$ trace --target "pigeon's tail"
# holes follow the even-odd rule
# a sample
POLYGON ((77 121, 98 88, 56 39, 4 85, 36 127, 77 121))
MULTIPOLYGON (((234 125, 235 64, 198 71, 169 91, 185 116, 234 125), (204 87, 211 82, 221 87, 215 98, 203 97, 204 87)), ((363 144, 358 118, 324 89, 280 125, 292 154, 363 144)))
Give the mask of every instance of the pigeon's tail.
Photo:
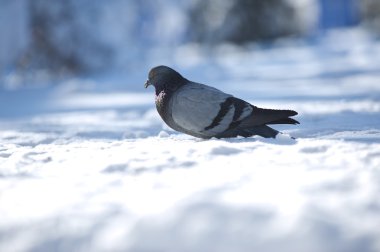
POLYGON ((222 133, 216 136, 216 138, 230 138, 239 136, 246 137, 250 137, 256 135, 258 135, 265 138, 275 138, 280 132, 266 125, 260 125, 258 126, 254 126, 247 128, 238 127, 222 133))
POLYGON ((294 116, 298 114, 296 111, 290 110, 282 110, 266 109, 255 107, 253 107, 252 117, 247 121, 247 123, 258 124, 298 124, 300 123, 296 120, 290 117, 294 116))
POLYGON ((216 137, 220 138, 241 136, 245 137, 249 137, 254 135, 258 135, 267 138, 275 138, 280 132, 266 125, 279 124, 299 124, 298 121, 290 117, 299 114, 295 111, 291 110, 280 110, 264 109, 252 106, 253 110, 250 116, 244 120, 234 128, 228 130, 220 134, 216 137))
POLYGON ((266 123, 269 124, 291 124, 296 125, 294 124, 298 124, 300 123, 296 120, 292 118, 284 118, 282 119, 276 120, 266 123))
POLYGON ((266 125, 261 125, 263 126, 256 126, 249 129, 248 129, 241 130, 241 133, 246 134, 241 136, 248 137, 255 135, 258 135, 265 138, 275 138, 280 132, 266 125))

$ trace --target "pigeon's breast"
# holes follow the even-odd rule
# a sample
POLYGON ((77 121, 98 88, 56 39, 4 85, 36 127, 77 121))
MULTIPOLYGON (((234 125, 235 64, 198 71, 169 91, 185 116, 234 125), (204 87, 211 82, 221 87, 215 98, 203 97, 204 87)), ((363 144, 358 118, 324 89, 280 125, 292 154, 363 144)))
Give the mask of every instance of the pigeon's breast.
POLYGON ((172 95, 171 93, 167 93, 164 91, 162 91, 156 95, 155 102, 157 111, 165 123, 172 128, 176 130, 180 131, 182 130, 176 126, 178 125, 175 124, 171 115, 172 114, 172 110, 171 101, 172 95))

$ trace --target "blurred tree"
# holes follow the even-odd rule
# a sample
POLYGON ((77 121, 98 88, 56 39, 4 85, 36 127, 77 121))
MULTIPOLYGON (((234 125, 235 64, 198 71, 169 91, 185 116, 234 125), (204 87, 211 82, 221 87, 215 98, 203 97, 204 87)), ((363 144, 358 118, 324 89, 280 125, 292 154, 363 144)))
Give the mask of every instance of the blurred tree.
MULTIPOLYGON (((239 44, 256 40, 269 40, 285 36, 302 34, 309 31, 314 22, 306 23, 298 1, 275 0, 198 0, 194 5, 190 12, 190 31, 192 39, 198 42, 217 43, 225 41, 231 42, 239 44)), ((305 1, 311 3, 314 1, 305 1)))
POLYGON ((37 0, 29 0, 31 20, 30 24, 31 44, 28 51, 22 59, 22 65, 26 67, 47 69, 57 72, 78 72, 108 69, 121 64, 132 64, 143 58, 145 50, 157 45, 170 44, 177 39, 182 30, 181 14, 178 10, 175 0, 144 0, 136 1, 114 0, 110 1, 102 0, 57 0, 53 1, 37 0))
POLYGON ((362 18, 365 23, 373 30, 377 33, 380 34, 380 1, 378 0, 362 0, 361 3, 361 8, 362 18))
POLYGON ((28 46, 30 39, 28 29, 29 23, 28 0, 0 0, 0 76, 6 68, 11 67, 15 64, 20 56, 28 46))
POLYGON ((96 11, 97 7, 96 1, 92 4, 87 1, 80 1, 82 5, 71 0, 47 2, 43 0, 35 0, 30 3, 32 44, 29 51, 26 55, 24 61, 29 61, 37 67, 45 68, 56 71, 65 71, 76 72, 101 67, 104 62, 108 62, 111 55, 109 50, 105 44, 97 37, 99 35, 94 28, 98 23, 99 15, 96 11))

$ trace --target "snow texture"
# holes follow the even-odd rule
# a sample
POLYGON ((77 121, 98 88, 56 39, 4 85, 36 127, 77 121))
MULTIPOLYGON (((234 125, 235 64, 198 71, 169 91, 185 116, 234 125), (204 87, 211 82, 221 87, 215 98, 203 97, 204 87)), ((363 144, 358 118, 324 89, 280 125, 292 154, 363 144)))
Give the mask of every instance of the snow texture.
POLYGON ((283 40, 268 48, 253 45, 245 49, 225 45, 217 48, 214 54, 202 54, 202 48, 192 45, 182 46, 164 60, 156 55, 146 62, 146 68, 132 73, 70 79, 52 86, 15 90, 1 90, 0 98, 0 251, 158 251, 253 251, 372 252, 380 250, 380 43, 360 29, 331 32, 313 42, 283 40), (154 107, 153 89, 144 90, 143 85, 149 68, 159 63, 158 59, 178 70, 191 80, 209 84, 261 107, 293 109, 299 112, 300 126, 277 126, 284 134, 275 139, 247 138, 202 140, 172 131, 163 124, 154 107))

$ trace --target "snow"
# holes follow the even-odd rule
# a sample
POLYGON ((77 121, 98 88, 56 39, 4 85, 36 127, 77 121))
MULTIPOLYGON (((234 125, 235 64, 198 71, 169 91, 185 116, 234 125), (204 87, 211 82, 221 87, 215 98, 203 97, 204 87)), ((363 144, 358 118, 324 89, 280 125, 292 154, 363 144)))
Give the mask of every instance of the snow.
POLYGON ((281 41, 272 47, 263 48, 256 44, 243 50, 227 44, 208 54, 201 53, 202 49, 193 45, 183 46, 162 60, 177 69, 190 79, 210 84, 262 107, 295 109, 299 114, 300 126, 275 126, 284 133, 275 139, 247 138, 203 140, 175 132, 163 124, 154 107, 154 90, 142 88, 148 71, 160 59, 157 53, 138 73, 110 73, 106 76, 84 76, 62 81, 53 86, 6 90, 0 92, 0 251, 283 251, 380 251, 380 84, 380 43, 360 29, 334 31, 315 41, 281 41), (177 57, 185 54, 191 56, 191 63, 177 57))

